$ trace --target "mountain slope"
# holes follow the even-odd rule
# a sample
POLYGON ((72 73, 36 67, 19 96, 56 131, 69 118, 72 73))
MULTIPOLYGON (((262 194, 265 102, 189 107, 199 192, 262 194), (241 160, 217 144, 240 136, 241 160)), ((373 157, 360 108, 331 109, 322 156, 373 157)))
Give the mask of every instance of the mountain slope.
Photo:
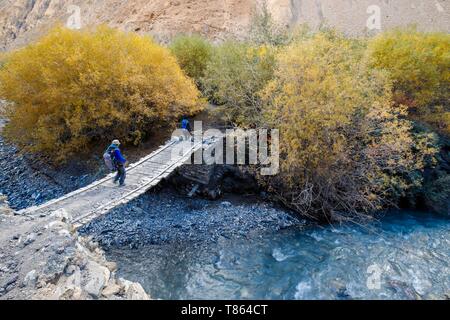
MULTIPOLYGON (((165 42, 178 33, 194 32, 203 34, 212 39, 219 41, 231 36, 244 37, 256 5, 265 0, 126 0, 0 0, 0 50, 19 47, 35 39, 56 23, 66 23, 70 17, 77 13, 73 5, 80 7, 80 21, 82 26, 94 25, 105 23, 127 30, 151 34, 160 41, 165 42)), ((287 26, 306 23, 313 28, 326 24, 350 34, 359 35, 367 32, 366 22, 372 13, 367 13, 369 6, 376 5, 380 8, 381 28, 385 29, 400 25, 417 24, 420 29, 450 31, 449 0, 278 0, 266 0, 269 8, 277 20, 287 26)))

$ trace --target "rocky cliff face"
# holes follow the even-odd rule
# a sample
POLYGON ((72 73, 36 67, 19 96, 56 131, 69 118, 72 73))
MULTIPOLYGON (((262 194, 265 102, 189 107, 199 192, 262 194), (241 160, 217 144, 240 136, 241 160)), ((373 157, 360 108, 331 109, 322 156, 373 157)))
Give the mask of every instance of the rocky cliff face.
POLYGON ((254 1, 226 0, 180 0, 176 1, 158 0, 149 1, 141 0, 124 1, 120 0, 92 0, 88 1, 46 0, 8 0, 0 7, 0 47, 4 49, 21 45, 35 38, 56 23, 64 23, 77 16, 79 11, 80 22, 82 26, 94 25, 104 23, 130 31, 153 34, 159 41, 164 41, 176 34, 182 32, 194 32, 204 34, 214 39, 220 40, 230 34, 242 34, 243 28, 246 24, 254 1))
MULTIPOLYGON (((115 0, 0 0, 0 50, 15 48, 35 39, 56 23, 78 22, 83 26, 105 23, 125 30, 151 34, 161 41, 166 41, 178 33, 200 33, 218 41, 231 36, 244 37, 255 8, 261 1, 266 1, 270 10, 278 21, 287 26, 306 23, 315 29, 325 24, 339 29, 349 34, 358 35, 367 33, 367 20, 374 15, 379 15, 379 27, 383 30, 400 25, 417 24, 420 29, 450 31, 450 22, 449 5, 448 0, 237 0, 115 0)), ((371 32, 378 32, 377 28, 371 32)))

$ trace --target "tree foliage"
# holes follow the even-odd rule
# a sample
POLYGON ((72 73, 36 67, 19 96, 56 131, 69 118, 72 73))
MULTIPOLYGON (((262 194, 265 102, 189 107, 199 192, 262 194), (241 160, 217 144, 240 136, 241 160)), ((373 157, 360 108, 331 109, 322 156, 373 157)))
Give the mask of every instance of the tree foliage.
POLYGON ((203 107, 198 92, 193 82, 184 75, 170 51, 156 44, 149 38, 119 31, 103 26, 93 30, 74 31, 59 27, 52 31, 38 42, 8 55, 4 66, 0 71, 0 96, 11 103, 5 113, 11 119, 4 131, 8 138, 27 150, 45 152, 54 155, 57 160, 63 160, 73 153, 86 150, 91 143, 98 141, 105 143, 113 138, 118 138, 131 143, 137 143, 154 127, 184 114, 190 114, 198 111, 203 107))
POLYGON ((264 182, 287 204, 305 215, 315 216, 319 213, 336 218, 379 209, 389 200, 401 196, 408 188, 421 182, 421 177, 417 174, 436 151, 432 144, 432 136, 414 136, 411 131, 411 122, 405 118, 406 108, 392 103, 391 83, 385 73, 368 68, 363 58, 364 50, 359 43, 331 33, 319 33, 312 38, 294 43, 277 55, 277 67, 274 78, 262 92, 268 123, 274 128, 280 128, 281 174, 264 182))
POLYGON ((444 132, 450 133, 450 104, 450 35, 446 33, 425 33, 412 29, 400 30, 401 29, 381 34, 369 42, 370 65, 375 68, 387 70, 393 81, 395 102, 407 105, 412 113, 427 121, 444 132))
POLYGON ((200 79, 204 76, 206 67, 211 58, 213 51, 213 46, 205 39, 198 35, 180 35, 174 39, 170 46, 170 49, 177 59, 180 66, 188 76, 194 79, 199 86, 200 84, 200 79))
POLYGON ((219 105, 218 112, 224 119, 230 123, 244 127, 253 127, 261 122, 261 101, 258 93, 272 77, 275 61, 275 50, 269 46, 254 46, 244 43, 232 41, 228 41, 217 47, 210 63, 208 63, 205 75, 202 81, 205 94, 210 100, 219 105))

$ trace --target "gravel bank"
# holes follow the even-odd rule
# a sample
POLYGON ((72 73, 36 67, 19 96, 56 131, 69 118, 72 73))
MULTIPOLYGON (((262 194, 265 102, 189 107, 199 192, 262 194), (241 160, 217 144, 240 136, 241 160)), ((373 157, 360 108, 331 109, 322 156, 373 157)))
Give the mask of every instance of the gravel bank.
POLYGON ((217 201, 195 198, 188 198, 179 194, 167 187, 161 190, 148 193, 125 206, 116 208, 107 215, 91 222, 80 230, 81 234, 92 236, 103 248, 128 246, 133 247, 190 241, 191 242, 203 242, 218 241, 221 237, 228 238, 245 238, 251 234, 256 232, 275 231, 289 227, 302 226, 304 222, 292 216, 284 210, 278 209, 272 205, 253 198, 239 197, 238 198, 229 196, 217 201))
POLYGON ((104 174, 101 170, 91 171, 78 165, 71 164, 64 168, 55 169, 46 164, 40 159, 33 159, 28 155, 24 155, 19 152, 16 147, 4 141, 3 137, 0 134, 0 194, 8 195, 8 200, 11 207, 17 210, 44 203, 52 199, 60 197, 65 194, 89 184, 104 174))

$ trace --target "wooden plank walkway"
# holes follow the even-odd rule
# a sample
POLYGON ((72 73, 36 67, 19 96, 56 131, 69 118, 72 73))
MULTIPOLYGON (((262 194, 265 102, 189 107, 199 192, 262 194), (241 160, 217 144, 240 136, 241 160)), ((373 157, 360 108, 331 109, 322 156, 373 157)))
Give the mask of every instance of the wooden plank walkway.
POLYGON ((63 209, 67 211, 72 218, 72 223, 78 228, 98 217, 105 214, 115 207, 126 203, 136 198, 155 186, 162 180, 168 176, 176 169, 186 163, 194 152, 214 143, 218 137, 210 137, 202 139, 203 141, 194 142, 183 140, 172 140, 155 151, 137 162, 127 167, 127 176, 125 186, 121 187, 113 183, 114 173, 83 188, 77 190, 57 199, 52 200, 39 206, 32 207, 19 211, 19 214, 35 216, 43 216, 48 215, 59 209, 63 209))

